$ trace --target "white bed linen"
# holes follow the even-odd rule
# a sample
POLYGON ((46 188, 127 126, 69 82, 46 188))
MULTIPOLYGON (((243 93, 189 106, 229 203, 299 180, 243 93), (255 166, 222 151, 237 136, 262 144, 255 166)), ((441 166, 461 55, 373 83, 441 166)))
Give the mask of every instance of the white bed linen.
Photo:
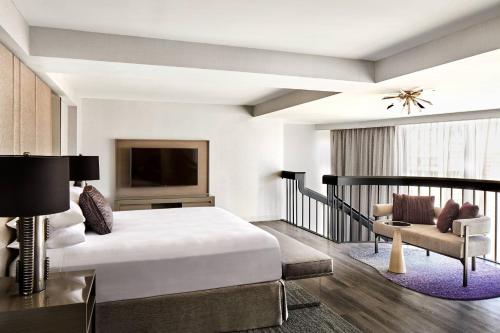
POLYGON ((277 280, 281 278, 281 265, 279 244, 274 236, 230 213, 222 209, 214 207, 167 209, 115 212, 112 233, 103 236, 88 232, 86 242, 67 248, 49 250, 48 254, 51 258, 51 266, 53 270, 66 271, 91 268, 96 269, 97 283, 97 302, 103 302, 130 299, 177 293, 277 280))

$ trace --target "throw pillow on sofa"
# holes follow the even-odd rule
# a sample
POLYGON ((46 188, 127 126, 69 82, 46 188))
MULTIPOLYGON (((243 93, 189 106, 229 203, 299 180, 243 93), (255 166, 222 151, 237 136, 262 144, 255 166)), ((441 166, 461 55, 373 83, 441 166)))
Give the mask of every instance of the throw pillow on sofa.
POLYGON ((434 204, 435 196, 405 196, 406 205, 405 216, 404 221, 413 224, 421 224, 434 225, 434 204))
POLYGON ((434 196, 411 196, 403 194, 393 194, 393 220, 407 222, 413 224, 425 224, 434 225, 434 196))
POLYGON ((404 221, 406 205, 405 196, 406 195, 393 193, 393 206, 392 219, 395 221, 404 221))
POLYGON ((469 219, 478 217, 479 213, 479 206, 471 204, 470 202, 466 202, 461 206, 459 212, 457 220, 458 219, 469 219))
POLYGON ((459 215, 460 206, 453 199, 449 199, 446 203, 437 219, 437 227, 440 232, 446 233, 453 226, 453 221, 457 219, 459 215))

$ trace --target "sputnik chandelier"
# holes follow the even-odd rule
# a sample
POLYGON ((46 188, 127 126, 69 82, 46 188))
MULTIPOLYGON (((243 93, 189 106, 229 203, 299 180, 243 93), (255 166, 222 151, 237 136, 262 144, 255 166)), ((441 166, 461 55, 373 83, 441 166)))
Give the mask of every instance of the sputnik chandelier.
MULTIPOLYGON (((396 101, 402 104, 402 111, 406 111, 408 115, 411 113, 411 106, 416 107, 420 113, 426 107, 422 104, 426 104, 433 105, 430 101, 420 98, 420 96, 424 89, 414 89, 412 90, 402 90, 396 95, 389 96, 383 97, 383 100, 390 99, 397 99, 396 101)), ((387 107, 387 111, 394 106, 394 102, 387 107)))

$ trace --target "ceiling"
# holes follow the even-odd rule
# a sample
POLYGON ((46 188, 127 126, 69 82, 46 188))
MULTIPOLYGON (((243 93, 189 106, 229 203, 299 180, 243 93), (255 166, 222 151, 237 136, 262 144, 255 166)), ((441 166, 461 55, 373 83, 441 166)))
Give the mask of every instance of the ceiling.
POLYGON ((469 26, 500 14, 498 0, 422 0, 416 1, 386 0, 315 0, 311 1, 297 0, 218 0, 214 1, 200 0, 91 0, 79 1, 57 0, 14 0, 15 4, 29 25, 145 37, 205 43, 358 59, 376 60, 469 26))
MULTIPOLYGON (((111 42, 114 36, 138 36, 120 42, 140 48, 132 62, 119 57, 124 51, 104 50, 102 54, 94 55, 87 42, 94 43, 101 35, 77 36, 82 42, 74 54, 66 55, 63 45, 56 52, 47 47, 44 54, 31 54, 22 59, 38 72, 43 73, 63 91, 70 91, 79 98, 144 100, 237 105, 255 105, 297 90, 333 91, 342 93, 266 115, 292 122, 320 124, 363 121, 402 117, 398 110, 386 111, 387 102, 380 100, 385 94, 404 89, 420 87, 432 90, 430 98, 434 103, 427 113, 446 113, 500 108, 500 51, 479 52, 474 56, 463 56, 381 82, 330 77, 342 73, 370 73, 371 65, 413 50, 426 43, 500 17, 500 0, 423 0, 403 3, 399 0, 318 0, 312 1, 294 0, 252 1, 230 0, 140 0, 94 0, 78 1, 56 0, 11 0, 27 26, 52 28, 111 34, 104 39, 111 42), (210 51, 193 60, 193 65, 159 64, 149 61, 155 57, 140 46, 161 43, 150 38, 208 44, 210 51), (240 49, 210 49, 210 45, 232 46, 240 49), (107 52, 117 54, 116 59, 98 58, 107 52), (289 57, 282 51, 296 53, 298 58, 289 57), (261 49, 274 52, 262 56, 261 49), (236 61, 231 63, 231 54, 235 54, 236 61)), ((188 58, 186 50, 199 44, 174 46, 170 44, 161 51, 188 58)), ((426 57, 415 58, 415 63, 425 61, 426 57)), ((457 44, 457 54, 463 51, 457 44)), ((433 47, 426 50, 432 56, 433 47)))
POLYGON ((409 116, 398 107, 394 107, 389 110, 385 109, 391 102, 381 100, 384 96, 391 95, 401 89, 424 88, 424 93, 421 97, 432 101, 433 106, 426 106, 424 113, 412 112, 409 117, 437 114, 496 109, 500 109, 500 50, 483 54, 393 79, 372 85, 366 86, 359 90, 335 95, 313 103, 308 103, 265 116, 270 117, 285 118, 291 122, 316 124, 358 122, 405 117, 409 116))

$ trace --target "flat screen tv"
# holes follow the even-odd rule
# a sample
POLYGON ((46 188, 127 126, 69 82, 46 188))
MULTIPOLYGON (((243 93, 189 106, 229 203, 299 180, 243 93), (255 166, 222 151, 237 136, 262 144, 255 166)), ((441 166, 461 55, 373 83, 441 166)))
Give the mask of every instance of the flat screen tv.
POLYGON ((131 187, 175 186, 189 186, 198 185, 198 149, 180 148, 131 148, 131 158, 130 183, 131 187))

